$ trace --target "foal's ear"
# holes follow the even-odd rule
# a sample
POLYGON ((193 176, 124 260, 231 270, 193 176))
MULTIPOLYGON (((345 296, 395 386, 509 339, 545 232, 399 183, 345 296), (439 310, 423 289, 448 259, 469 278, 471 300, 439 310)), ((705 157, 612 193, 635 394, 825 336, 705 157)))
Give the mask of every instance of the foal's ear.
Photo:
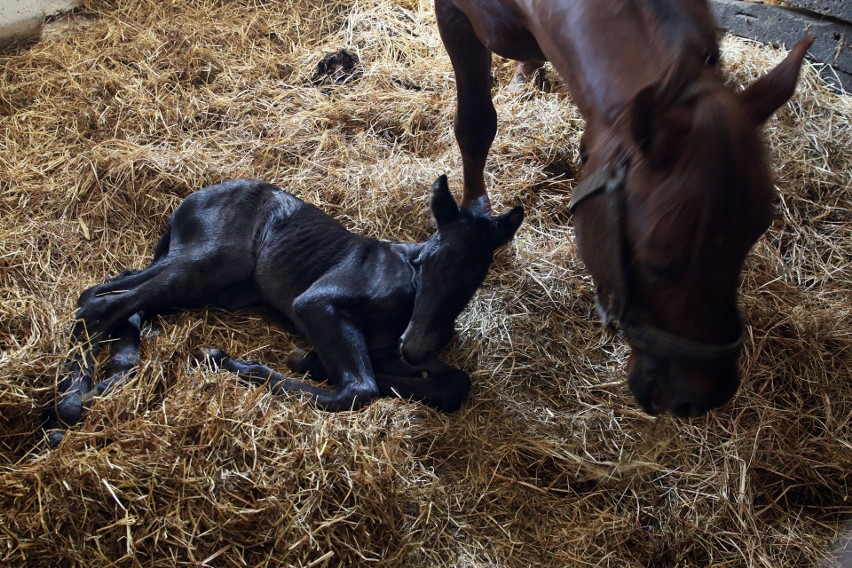
POLYGON ((524 210, 522 206, 518 205, 508 212, 500 215, 494 221, 494 238, 495 248, 498 248, 509 243, 513 238, 517 230, 520 226, 524 218, 524 210))
POLYGON ((746 89, 741 95, 748 114, 756 124, 762 124, 793 95, 803 59, 814 40, 812 35, 798 42, 788 56, 777 66, 746 89))
POLYGON ((436 223, 439 228, 443 225, 453 220, 459 216, 459 208, 449 189, 446 175, 441 175, 433 184, 431 190, 431 210, 436 223))

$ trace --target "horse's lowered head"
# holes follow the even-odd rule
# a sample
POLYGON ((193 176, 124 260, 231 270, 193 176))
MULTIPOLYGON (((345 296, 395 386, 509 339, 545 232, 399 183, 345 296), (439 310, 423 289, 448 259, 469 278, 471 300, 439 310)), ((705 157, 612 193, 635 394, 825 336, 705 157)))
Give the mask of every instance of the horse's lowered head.
POLYGON ((422 246, 414 261, 417 283, 413 314, 407 327, 400 340, 400 351, 404 359, 412 363, 421 362, 448 343, 452 338, 454 321, 483 283, 493 259, 494 251, 511 241, 524 218, 523 206, 517 206, 503 214, 493 217, 486 200, 459 207, 449 190, 446 176, 441 176, 433 185, 431 191, 431 210, 437 229, 422 246))
POLYGON ((639 92, 612 116, 589 121, 581 149, 587 174, 575 192, 572 204, 579 252, 598 285, 599 310, 608 324, 617 322, 632 350, 628 364, 628 383, 639 404, 652 415, 666 410, 680 416, 697 416, 728 401, 739 387, 738 361, 746 331, 736 304, 739 277, 747 252, 768 227, 773 214, 773 187, 760 136, 760 126, 792 96, 803 57, 811 42, 805 39, 772 71, 740 93, 727 86, 715 69, 675 64, 665 78, 639 92))

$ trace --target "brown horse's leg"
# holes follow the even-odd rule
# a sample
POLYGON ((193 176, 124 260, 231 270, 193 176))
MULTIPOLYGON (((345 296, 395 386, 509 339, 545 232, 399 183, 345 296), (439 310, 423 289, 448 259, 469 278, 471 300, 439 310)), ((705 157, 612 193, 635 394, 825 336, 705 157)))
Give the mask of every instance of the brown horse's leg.
POLYGON ((468 18, 448 0, 436 0, 435 7, 439 31, 453 66, 457 91, 457 106, 455 120, 455 136, 462 155, 464 183, 462 206, 481 199, 483 205, 489 206, 484 180, 484 171, 487 154, 496 133, 497 121, 496 112, 491 99, 491 53, 478 39, 468 18))

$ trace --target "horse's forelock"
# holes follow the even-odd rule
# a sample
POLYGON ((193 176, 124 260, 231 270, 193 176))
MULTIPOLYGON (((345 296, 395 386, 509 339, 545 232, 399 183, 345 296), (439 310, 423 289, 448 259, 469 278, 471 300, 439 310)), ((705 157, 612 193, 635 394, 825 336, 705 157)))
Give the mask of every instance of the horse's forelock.
POLYGON ((700 249, 711 244, 711 236, 742 230, 739 225, 748 218, 750 204, 756 201, 751 192, 764 191, 765 167, 757 134, 743 113, 733 92, 728 88, 720 86, 700 93, 692 104, 692 129, 680 147, 672 150, 681 154, 672 163, 672 168, 667 177, 668 181, 653 198, 652 217, 674 230, 689 231, 691 239, 683 239, 684 245, 692 248, 692 257, 700 256, 700 249))

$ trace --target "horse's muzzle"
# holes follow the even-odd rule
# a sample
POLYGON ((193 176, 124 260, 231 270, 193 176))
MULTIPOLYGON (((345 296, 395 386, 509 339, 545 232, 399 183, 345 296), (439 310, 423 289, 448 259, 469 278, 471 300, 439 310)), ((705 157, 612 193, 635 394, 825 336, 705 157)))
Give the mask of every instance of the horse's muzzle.
POLYGON ((736 364, 711 370, 699 370, 690 368, 668 360, 634 351, 631 355, 628 365, 628 384, 636 400, 648 414, 653 415, 668 412, 679 417, 691 417, 700 416, 726 403, 732 398, 739 386, 739 380, 736 364))

